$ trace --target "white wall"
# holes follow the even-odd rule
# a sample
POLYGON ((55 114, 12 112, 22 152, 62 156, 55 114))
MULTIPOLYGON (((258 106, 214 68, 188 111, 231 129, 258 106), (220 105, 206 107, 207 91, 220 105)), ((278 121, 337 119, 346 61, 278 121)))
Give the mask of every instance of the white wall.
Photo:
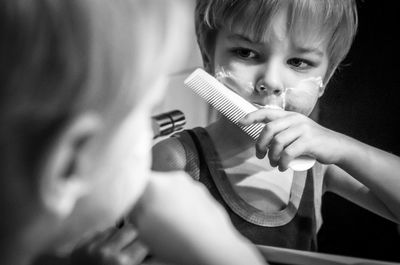
POLYGON ((192 128, 198 126, 205 126, 208 122, 209 109, 208 104, 203 101, 200 97, 196 95, 188 88, 184 86, 183 81, 195 68, 202 67, 201 55, 196 41, 194 29, 194 21, 193 23, 190 39, 191 39, 190 46, 190 55, 184 67, 177 73, 171 75, 168 88, 166 92, 164 100, 160 104, 154 111, 154 114, 158 114, 164 112, 177 109, 182 111, 185 115, 186 121, 185 129, 192 128))

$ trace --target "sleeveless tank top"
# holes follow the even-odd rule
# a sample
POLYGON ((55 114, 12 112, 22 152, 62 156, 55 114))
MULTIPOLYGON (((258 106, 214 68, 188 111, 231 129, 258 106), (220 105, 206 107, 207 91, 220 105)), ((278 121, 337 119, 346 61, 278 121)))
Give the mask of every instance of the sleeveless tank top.
POLYGON ((288 205, 282 210, 275 212, 265 212, 258 209, 249 204, 240 197, 234 190, 226 175, 225 171, 222 169, 221 162, 211 139, 205 129, 200 127, 190 130, 183 131, 175 135, 183 145, 186 151, 187 165, 185 170, 195 179, 199 181, 205 185, 213 196, 227 211, 232 222, 238 231, 255 244, 260 245, 265 245, 302 250, 317 251, 316 231, 317 231, 314 200, 314 194, 313 171, 295 172, 288 205), (197 156, 197 160, 193 159, 197 156))

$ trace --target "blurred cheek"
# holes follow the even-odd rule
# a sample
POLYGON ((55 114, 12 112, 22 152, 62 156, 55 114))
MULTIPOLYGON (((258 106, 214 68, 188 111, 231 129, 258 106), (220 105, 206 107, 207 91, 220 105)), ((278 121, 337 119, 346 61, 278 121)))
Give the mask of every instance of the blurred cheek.
POLYGON ((97 180, 92 190, 94 194, 93 210, 99 212, 103 223, 109 221, 115 220, 119 218, 129 210, 136 202, 142 194, 147 184, 150 175, 152 134, 149 114, 146 108, 135 108, 122 122, 119 127, 115 129, 115 133, 109 136, 110 141, 106 148, 96 155, 98 159, 94 162, 97 166, 93 174, 97 180))
POLYGON ((135 110, 134 117, 128 120, 128 123, 125 137, 125 146, 129 151, 128 156, 122 157, 122 161, 126 160, 126 170, 121 172, 126 183, 122 182, 122 189, 125 189, 125 193, 130 199, 122 201, 136 201, 143 191, 148 181, 151 164, 151 159, 152 131, 150 121, 150 114, 148 108, 140 108, 135 110))
MULTIPOLYGON (((163 97, 166 84, 166 79, 164 75, 159 75, 149 83, 146 93, 123 122, 121 127, 114 139, 114 149, 118 160, 114 160, 115 168, 120 168, 119 172, 115 172, 119 179, 115 184, 117 188, 114 196, 118 197, 114 207, 119 208, 119 212, 127 210, 126 208, 135 203, 142 193, 149 179, 151 164, 151 151, 153 135, 153 131, 151 125, 151 112, 153 108, 163 97)), ((117 215, 121 213, 116 212, 117 215)))

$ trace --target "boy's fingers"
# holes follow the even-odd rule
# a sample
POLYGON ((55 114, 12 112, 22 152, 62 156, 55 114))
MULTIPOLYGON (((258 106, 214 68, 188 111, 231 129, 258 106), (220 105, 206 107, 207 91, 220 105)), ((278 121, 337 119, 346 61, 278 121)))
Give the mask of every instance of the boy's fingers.
POLYGON ((290 162, 291 162, 298 157, 305 154, 306 146, 303 140, 299 138, 294 141, 282 151, 279 163, 279 169, 282 171, 287 170, 285 169, 289 168, 290 162))
POLYGON ((122 249, 123 254, 129 259, 132 265, 137 264, 141 264, 142 262, 146 257, 149 253, 148 247, 144 245, 141 241, 137 240, 133 242, 132 242, 128 245, 122 249))
POLYGON ((246 126, 254 123, 265 122, 265 123, 284 117, 288 115, 288 112, 278 109, 260 109, 255 111, 248 114, 240 120, 238 121, 239 125, 246 126))
POLYGON ((148 249, 143 244, 136 240, 130 244, 120 251, 113 251, 103 252, 103 256, 101 256, 101 262, 97 265, 136 265, 143 264, 148 254, 148 249))
POLYGON ((85 239, 79 243, 78 244, 75 248, 77 249, 79 248, 83 249, 84 248, 89 252, 96 248, 109 238, 112 234, 114 230, 113 228, 109 228, 103 231, 99 232, 98 232, 94 234, 90 237, 85 239))
POLYGON ((113 227, 110 229, 111 233, 107 238, 103 240, 88 252, 81 255, 80 260, 86 259, 93 262, 89 264, 92 264, 129 265, 140 264, 143 260, 146 255, 147 255, 147 251, 142 250, 143 247, 138 250, 131 253, 128 251, 133 251, 133 248, 129 249, 129 246, 135 245, 137 241, 138 234, 131 224, 127 223, 120 229, 113 227))
POLYGON ((99 246, 102 246, 108 239, 112 234, 114 230, 112 227, 102 232, 98 232, 89 237, 84 239, 76 245, 74 249, 71 254, 71 260, 73 264, 85 264, 89 265, 94 264, 100 264, 100 258, 98 255, 99 246))
POLYGON ((265 155, 268 150, 269 147, 275 136, 283 131, 287 130, 295 121, 295 116, 290 116, 286 119, 280 119, 272 121, 266 124, 262 131, 261 132, 256 143, 256 154, 258 158, 262 159, 265 155))
POLYGON ((283 155, 284 150, 294 142, 300 135, 298 130, 289 129, 287 130, 282 131, 275 136, 271 142, 270 149, 268 153, 269 159, 277 164, 278 162, 284 154, 283 155))
POLYGON ((134 241, 137 237, 137 232, 133 227, 133 226, 129 224, 125 224, 121 229, 114 228, 113 233, 108 239, 108 240, 104 241, 100 247, 105 247, 111 249, 118 250, 123 248, 127 245, 134 241))
POLYGON ((266 125, 262 131, 261 132, 255 145, 256 150, 256 154, 257 158, 262 159, 264 158, 269 148, 270 143, 274 136, 275 132, 273 129, 273 127, 271 126, 266 125))

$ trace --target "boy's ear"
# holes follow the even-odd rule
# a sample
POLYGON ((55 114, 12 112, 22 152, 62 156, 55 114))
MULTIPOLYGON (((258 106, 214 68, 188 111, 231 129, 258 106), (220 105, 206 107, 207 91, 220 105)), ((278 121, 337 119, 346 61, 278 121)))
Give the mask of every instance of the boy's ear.
POLYGON ((321 83, 319 87, 319 97, 320 97, 324 94, 326 86, 322 83, 321 83))
POLYGON ((320 85, 319 90, 319 97, 320 97, 324 94, 326 87, 326 86, 329 82, 334 74, 336 69, 336 67, 334 67, 333 70, 328 71, 330 72, 327 72, 320 85))
POLYGON ((83 113, 68 123, 64 129, 55 140, 46 157, 40 172, 40 192, 41 200, 46 210, 60 218, 66 218, 73 210, 77 201, 88 192, 89 184, 86 179, 79 170, 79 165, 83 160, 85 156, 84 152, 85 148, 101 129, 102 121, 98 115, 91 113, 83 113))

